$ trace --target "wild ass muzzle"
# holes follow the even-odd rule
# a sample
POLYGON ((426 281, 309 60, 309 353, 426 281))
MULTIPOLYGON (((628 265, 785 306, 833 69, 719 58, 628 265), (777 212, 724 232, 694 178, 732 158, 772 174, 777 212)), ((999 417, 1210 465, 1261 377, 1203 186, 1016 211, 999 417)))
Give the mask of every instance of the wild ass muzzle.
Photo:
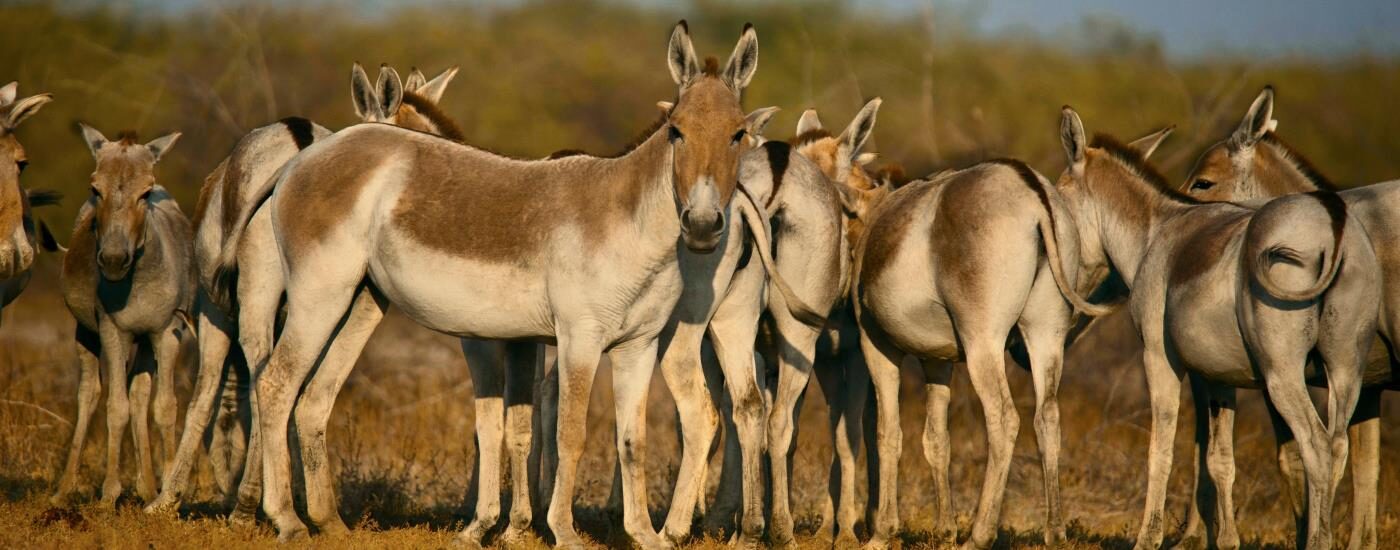
MULTIPOLYGON (((1240 125, 1228 138, 1206 149, 1180 190, 1201 200, 1254 203, 1286 195, 1336 190, 1335 186, 1298 152, 1275 134, 1277 122, 1273 117, 1274 89, 1266 86, 1252 104, 1240 125)), ((1353 498, 1349 549, 1377 549, 1377 497, 1380 454, 1380 399, 1384 389, 1400 389, 1396 376, 1397 359, 1384 344, 1375 344, 1367 360, 1361 396, 1349 424, 1349 464, 1352 470, 1353 498)), ((1203 541, 1201 509, 1212 510, 1209 526, 1222 548, 1238 542, 1233 509, 1219 501, 1230 496, 1232 479, 1224 474, 1233 462, 1229 420, 1202 426, 1198 422, 1197 485, 1183 539, 1203 541), (1210 432, 1211 427, 1221 427, 1221 433, 1210 432)), ((1385 250, 1400 250, 1400 181, 1388 181, 1338 192, 1348 211, 1364 228, 1379 258, 1386 259, 1385 250)), ((1300 546, 1306 533, 1306 498, 1297 442, 1275 413, 1273 425, 1280 444, 1279 462, 1290 489, 1300 546)), ((1382 289, 1377 325, 1381 336, 1394 343, 1400 335, 1400 261, 1382 261, 1379 265, 1382 289)), ((1217 386, 1211 390, 1223 393, 1233 402, 1233 389, 1217 386)), ((1193 398, 1199 415, 1207 400, 1193 398)))
POLYGON ((11 82, 0 88, 0 310, 14 300, 28 284, 33 260, 41 248, 56 249, 56 245, 46 226, 35 219, 32 208, 58 204, 62 195, 54 191, 28 190, 21 185, 20 177, 29 163, 25 150, 15 134, 19 125, 53 99, 50 93, 42 93, 17 100, 18 82, 11 82))
POLYGON ((146 503, 157 497, 147 420, 154 374, 154 418, 161 437, 161 461, 168 466, 175 453, 177 407, 174 386, 182 334, 189 334, 188 316, 195 294, 190 225, 174 200, 155 180, 155 166, 180 136, 177 132, 141 145, 133 133, 125 133, 116 141, 109 141, 98 131, 81 124, 83 137, 97 162, 91 179, 92 197, 81 207, 60 278, 66 305, 77 320, 76 340, 81 370, 78 392, 78 413, 67 462, 53 501, 61 505, 74 491, 90 418, 102 390, 99 363, 107 372, 107 462, 101 502, 111 507, 121 494, 120 461, 122 442, 128 423, 132 423, 137 459, 137 493, 146 503), (134 371, 128 377, 128 361, 135 354, 134 371))
MULTIPOLYGON (((429 328, 461 337, 555 342, 559 347, 560 391, 557 437, 560 459, 548 519, 559 546, 582 547, 572 521, 573 482, 584 438, 587 398, 601 353, 608 352, 613 363, 626 531, 645 548, 670 546, 649 524, 642 466, 646 387, 656 360, 657 338, 682 289, 676 254, 677 240, 694 251, 712 250, 722 237, 734 187, 739 156, 749 149, 738 99, 757 68, 756 33, 747 25, 726 68, 696 59, 684 21, 673 29, 668 59, 679 97, 659 128, 628 153, 613 159, 577 157, 540 161, 510 159, 438 138, 382 124, 360 125, 329 136, 286 164, 265 206, 278 248, 271 267, 284 270, 288 322, 256 384, 265 478, 263 506, 284 540, 307 534, 291 505, 287 424, 297 392, 345 313, 351 311, 335 341, 357 353, 390 303, 429 328)), ((298 406, 298 432, 304 452, 324 450, 324 425, 346 370, 324 385, 313 380, 298 406)), ((324 463, 307 475, 308 516, 319 526, 338 520, 324 463)), ((242 284, 239 303, 248 306, 242 284)))
MULTIPOLYGON (((1335 193, 1323 192, 1279 198, 1255 210, 1232 204, 1199 202, 1174 190, 1144 159, 1141 151, 1102 135, 1089 143, 1077 112, 1065 106, 1060 131, 1069 166, 1057 184, 1081 223, 1086 270, 1111 265, 1130 290, 1130 307, 1141 335, 1153 422, 1149 448, 1147 497, 1137 548, 1155 548, 1162 543, 1164 524, 1163 508, 1183 374, 1190 372, 1210 383, 1235 387, 1265 386, 1269 401, 1297 438, 1307 479, 1308 549, 1331 547, 1330 523, 1333 488, 1348 446, 1342 424, 1350 418, 1360 393, 1362 366, 1373 338, 1379 289, 1377 259, 1362 227, 1335 193), (1321 357, 1329 384, 1327 424, 1319 417, 1306 391, 1310 355, 1315 348, 1321 357)), ((1232 415, 1215 415, 1211 422, 1232 420, 1232 415)), ((1219 474, 1233 477, 1233 463, 1219 474)))
MULTIPOLYGON (((1079 266, 1079 234, 1074 216, 1049 181, 1018 160, 995 160, 910 183, 894 191, 872 213, 856 251, 853 290, 862 351, 876 391, 879 486, 872 544, 885 545, 898 526, 896 477, 902 442, 898 402, 900 365, 908 355, 921 361, 930 397, 924 435, 926 457, 935 471, 938 492, 947 495, 948 440, 946 412, 953 361, 964 361, 985 414, 989 453, 987 468, 967 547, 986 548, 994 542, 1019 421, 1006 380, 1004 358, 1013 329, 1018 329, 1030 355, 1037 405, 1035 426, 1046 482, 1046 541, 1051 544, 1066 538, 1058 494, 1059 423, 1056 398, 1066 335, 1073 324, 1073 311, 1099 315, 1111 308, 1088 303, 1081 296, 1097 284, 1079 266)), ((941 532, 952 534, 951 510, 941 505, 935 522, 941 532)), ((935 498, 946 506, 946 495, 935 498)))
MULTIPOLYGON (((194 255, 201 288, 196 301, 201 367, 170 476, 163 477, 160 496, 145 509, 151 513, 174 513, 188 484, 195 453, 211 421, 216 425, 208 448, 216 484, 224 498, 238 501, 232 517, 236 523, 252 523, 261 494, 259 456, 248 457, 259 450, 252 446, 254 428, 241 419, 250 412, 250 372, 240 353, 229 354, 232 343, 238 338, 237 323, 238 309, 230 288, 238 283, 233 269, 220 270, 220 258, 227 245, 236 251, 249 216, 270 192, 274 175, 290 158, 333 132, 304 118, 290 117, 256 129, 240 139, 205 181, 194 214, 194 255), (221 393, 218 380, 225 380, 221 393)), ((381 121, 460 140, 460 130, 435 107, 458 69, 450 68, 430 81, 415 68, 406 83, 400 84, 396 71, 382 65, 377 82, 372 82, 358 63, 351 70, 351 90, 355 112, 364 122, 381 121)))

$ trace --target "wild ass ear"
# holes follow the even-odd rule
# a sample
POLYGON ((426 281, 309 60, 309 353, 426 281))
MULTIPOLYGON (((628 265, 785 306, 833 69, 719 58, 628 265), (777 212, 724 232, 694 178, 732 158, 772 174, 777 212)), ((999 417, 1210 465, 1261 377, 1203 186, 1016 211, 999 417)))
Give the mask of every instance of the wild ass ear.
POLYGON ((878 157, 878 153, 869 152, 859 154, 855 159, 856 165, 864 166, 874 162, 878 157))
POLYGON ((8 114, 4 120, 0 122, 6 130, 14 130, 21 123, 30 116, 38 112, 40 108, 52 100, 52 95, 47 93, 42 93, 19 100, 11 105, 8 114))
POLYGON ((362 66, 357 61, 352 67, 351 90, 356 115, 363 121, 376 121, 383 119, 383 113, 379 111, 379 101, 377 89, 370 81, 362 66))
POLYGON ((765 128, 772 118, 781 108, 774 106, 755 109, 745 117, 745 130, 752 136, 756 138, 761 137, 765 128))
POLYGON ((158 162, 162 157, 175 143, 182 134, 179 132, 175 132, 148 142, 146 146, 154 157, 158 162))
POLYGON ((803 112, 799 119, 796 130, 796 135, 801 135, 810 131, 823 129, 822 124, 819 119, 817 111, 813 108, 809 108, 803 112))
POLYGON ((1075 110, 1067 105, 1062 107, 1062 117, 1060 131, 1060 138, 1067 157, 1068 168, 1073 176, 1079 177, 1084 173, 1086 162, 1086 150, 1087 146, 1085 132, 1081 119, 1075 110))
POLYGON ((84 140, 95 158, 98 152, 108 141, 102 133, 95 129, 83 123, 79 122, 80 129, 84 140))
POLYGON ((57 252, 64 251, 64 247, 61 246, 46 223, 41 220, 36 223, 39 235, 39 243, 42 249, 49 252, 57 252))
POLYGON ((439 103, 445 92, 446 88, 455 77, 459 71, 459 67, 454 66, 441 73, 418 88, 405 87, 410 91, 429 100, 434 104, 439 103))
POLYGON ((670 112, 671 112, 675 105, 673 102, 665 101, 659 101, 655 104, 661 112, 662 112, 663 116, 669 116, 670 112))
POLYGON ((1274 127, 1272 116, 1274 101, 1274 91, 1272 86, 1266 86, 1252 104, 1240 125, 1231 137, 1232 144, 1239 148, 1247 148, 1252 146, 1274 127))
POLYGON ((1170 125, 1166 127, 1129 143, 1128 147, 1137 151, 1141 154, 1144 159, 1148 158, 1175 129, 1175 125, 1170 125))
POLYGON ((403 98, 404 89, 399 74, 391 67, 386 64, 382 64, 376 85, 380 108, 384 118, 388 118, 398 111, 403 98))
POLYGON ((0 88, 0 106, 8 105, 10 103, 14 101, 17 96, 17 81, 13 81, 0 88))
POLYGON ((740 92, 746 88, 751 81, 757 66, 758 46, 756 32, 751 23, 746 23, 737 44, 728 61, 722 76, 731 89, 740 92))
POLYGON ((842 133, 838 140, 841 146, 847 149, 846 153, 851 159, 855 158, 873 131, 877 113, 883 99, 877 97, 871 100, 863 107, 850 124, 842 133))
POLYGON ((676 84, 683 87, 689 83, 700 71, 698 60, 694 51, 687 24, 685 20, 680 20, 673 29, 668 48, 668 67, 676 84))
POLYGON ((404 82, 404 87, 406 91, 416 93, 418 89, 425 85, 427 81, 426 77, 422 71, 415 67, 412 67, 410 73, 404 82))

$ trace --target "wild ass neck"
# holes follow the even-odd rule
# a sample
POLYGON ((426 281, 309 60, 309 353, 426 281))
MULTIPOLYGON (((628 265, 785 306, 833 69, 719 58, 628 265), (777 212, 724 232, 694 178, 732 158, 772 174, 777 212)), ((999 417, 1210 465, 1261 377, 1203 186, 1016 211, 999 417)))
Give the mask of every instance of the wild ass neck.
POLYGON ((1199 205, 1190 199, 1170 192, 1141 177, 1126 177, 1127 181, 1106 182, 1094 191, 1095 209, 1103 248, 1109 260, 1118 271, 1129 288, 1133 288, 1138 268, 1145 253, 1165 220, 1199 205))

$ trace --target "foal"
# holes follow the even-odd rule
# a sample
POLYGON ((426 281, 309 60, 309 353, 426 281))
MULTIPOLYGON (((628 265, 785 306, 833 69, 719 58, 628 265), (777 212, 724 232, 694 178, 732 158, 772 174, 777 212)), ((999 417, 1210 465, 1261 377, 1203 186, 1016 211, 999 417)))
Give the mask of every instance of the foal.
POLYGON ((27 285, 30 278, 32 263, 40 247, 53 242, 46 226, 34 219, 32 208, 57 204, 62 196, 56 192, 24 189, 18 181, 28 162, 25 150, 15 135, 15 131, 24 120, 36 113, 53 98, 49 93, 39 94, 16 100, 18 83, 12 82, 0 88, 0 309, 15 299, 27 285))
POLYGON ((1340 428, 1355 408, 1362 381, 1361 368, 1375 330, 1374 306, 1379 297, 1376 257, 1363 229, 1336 194, 1324 192, 1283 197, 1254 210, 1229 203, 1204 204, 1177 192, 1143 159, 1142 152, 1103 136, 1088 144, 1078 114, 1066 106, 1062 112, 1061 138, 1070 164, 1057 184, 1075 213, 1084 237, 1082 254, 1090 266, 1112 265, 1130 290, 1130 307, 1144 343, 1144 359, 1153 419, 1149 453, 1147 497, 1137 548, 1157 548, 1163 537, 1163 508, 1183 374, 1189 372, 1215 384, 1239 387, 1262 386, 1299 443, 1307 479, 1308 511, 1308 549, 1329 548, 1333 480, 1346 454, 1346 434, 1340 428), (1328 421, 1325 425, 1313 407, 1305 386, 1309 353, 1319 351, 1329 380, 1328 421))
MULTIPOLYGON (((613 362, 626 530, 644 548, 670 546, 649 524, 641 459, 646 390, 655 361, 658 335, 682 288, 676 257, 677 239, 693 251, 713 251, 723 239, 740 155, 750 148, 738 99, 757 67, 756 33, 747 25, 727 66, 697 60, 684 21, 673 29, 667 59, 680 96, 662 126, 627 154, 611 160, 576 156, 538 162, 512 159, 388 125, 360 125, 327 138, 287 164, 265 206, 277 246, 273 267, 286 272, 287 323, 257 384, 259 424, 264 434, 265 509, 284 540, 307 533, 291 506, 286 428, 295 395, 347 309, 351 312, 334 343, 357 352, 391 302, 424 326, 463 337, 557 342, 560 350, 559 461, 548 523, 561 547, 582 547, 572 521, 573 482, 584 439, 587 397, 601 352, 608 351, 613 362), (360 293, 366 277, 373 290, 360 293)), ((314 457, 324 456, 324 425, 347 368, 322 380, 320 371, 297 408, 300 443, 314 457)), ((308 513, 319 526, 336 515, 327 473, 308 477, 308 513)), ((263 307, 281 293, 262 295, 263 307)))
MULTIPOLYGON (((1385 252, 1400 249, 1400 181, 1390 181, 1338 192, 1349 212, 1363 226, 1380 259, 1382 291, 1377 327, 1387 344, 1374 345, 1367 364, 1361 396, 1349 426, 1353 491, 1350 549, 1372 549, 1378 546, 1376 527, 1377 491, 1380 455, 1380 402, 1383 389, 1400 389, 1395 369, 1397 358, 1388 351, 1400 336, 1400 263, 1385 252)), ((1239 202, 1265 200, 1284 195, 1336 190, 1305 158, 1273 134, 1274 89, 1267 87, 1257 97, 1238 128, 1227 138, 1206 150, 1181 190, 1202 200, 1239 202)), ((1198 434, 1198 440, 1204 436, 1219 452, 1198 451, 1197 497, 1193 498, 1184 540, 1202 540, 1200 507, 1215 508, 1211 525, 1221 548, 1237 544, 1233 507, 1229 506, 1230 479, 1214 479, 1200 474, 1224 469, 1218 462, 1233 463, 1229 420, 1210 424, 1226 430, 1220 433, 1198 434), (1223 502, 1212 507, 1212 493, 1223 502)), ((1282 472, 1287 477, 1299 534, 1305 533, 1303 484, 1296 441, 1272 408, 1270 409, 1280 446, 1278 458, 1282 472)), ((1205 416, 1206 399, 1193 397, 1198 415, 1205 416)))
POLYGON ((97 163, 91 181, 92 197, 81 207, 60 278, 65 302, 77 321, 76 338, 81 368, 78 402, 79 410, 67 464, 53 500, 60 504, 73 492, 90 416, 102 390, 98 363, 107 371, 107 462, 101 502, 112 506, 122 492, 119 461, 127 423, 134 417, 133 432, 138 461, 137 486, 139 497, 148 502, 155 498, 155 483, 146 414, 150 399, 152 369, 155 373, 154 418, 162 440, 162 461, 168 465, 175 453, 176 399, 173 386, 182 324, 186 323, 195 294, 190 225, 172 197, 155 182, 154 166, 180 136, 177 132, 141 145, 133 134, 125 133, 116 141, 109 141, 96 130, 81 124, 82 134, 97 163), (136 370, 128 373, 128 359, 136 352, 136 370))
MULTIPOLYGON (((216 483, 221 493, 232 497, 237 483, 237 504, 232 518, 237 522, 250 522, 262 495, 256 455, 247 463, 244 458, 255 451, 250 437, 247 448, 238 410, 248 408, 248 370, 239 353, 230 355, 231 344, 237 336, 237 304, 231 298, 232 277, 219 271, 220 255, 228 242, 237 243, 258 200, 268 194, 275 174, 287 160, 333 132, 304 118, 292 117, 256 129, 243 137, 204 182, 194 214, 194 254, 200 285, 196 301, 201 366, 170 476, 163 477, 161 495, 147 507, 147 512, 170 512, 177 509, 188 482, 195 453, 211 420, 216 420, 209 451, 216 483), (224 391, 215 409, 221 379, 224 391)), ((366 122, 382 121, 460 140, 460 130, 435 107, 458 69, 451 68, 429 81, 416 68, 402 86, 395 71, 383 65, 374 84, 358 63, 352 67, 351 88, 356 115, 366 122)))

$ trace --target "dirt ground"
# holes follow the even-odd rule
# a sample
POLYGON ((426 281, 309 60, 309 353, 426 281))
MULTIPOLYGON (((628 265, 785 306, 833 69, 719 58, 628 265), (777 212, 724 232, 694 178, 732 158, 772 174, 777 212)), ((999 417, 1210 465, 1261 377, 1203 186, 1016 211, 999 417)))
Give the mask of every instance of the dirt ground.
MULTIPOLYGON (((340 483, 341 514, 353 529, 347 540, 312 539, 296 546, 373 548, 442 547, 471 519, 472 507, 464 503, 475 451, 470 379, 455 340, 420 328, 393 313, 375 334, 338 401, 327 438, 340 483)), ((196 465, 195 488, 178 519, 145 516, 135 495, 124 496, 115 512, 91 503, 58 510, 47 505, 68 446, 76 409, 77 367, 72 341, 74 324, 56 290, 56 262, 50 257, 42 259, 34 286, 4 313, 0 336, 0 547, 133 548, 267 546, 275 541, 270 524, 244 530, 227 526, 206 459, 196 465)), ((1072 548, 1131 548, 1143 505, 1149 418, 1136 338, 1123 312, 1104 320, 1069 350, 1060 394, 1063 424, 1061 485, 1072 548)), ((1293 544, 1290 506, 1275 465, 1273 437, 1259 392, 1241 392, 1237 429, 1237 518, 1245 548, 1289 547, 1293 544)), ((1041 547, 1042 478, 1031 419, 1033 398, 1029 373, 1008 367, 1022 422, 1007 491, 998 548, 1041 547)), ((932 499, 929 469, 922 455, 923 385, 916 370, 908 370, 902 387, 903 453, 900 465, 901 545, 918 548, 947 545, 929 538, 932 499)), ((579 527, 600 544, 625 547, 625 540, 610 525, 604 511, 614 458, 608 373, 604 370, 595 386, 577 499, 579 527)), ((793 510, 798 519, 799 546, 818 547, 814 536, 832 453, 822 393, 812 388, 801 412, 793 481, 793 510)), ((955 375, 951 408, 953 500, 965 538, 987 456, 980 407, 963 372, 955 375)), ((653 516, 659 526, 679 461, 673 404, 658 375, 654 381, 646 454, 653 516)), ((1400 451, 1400 415, 1389 395, 1384 406, 1379 524, 1382 548, 1400 540, 1400 478, 1393 467, 1400 451)), ((1169 542, 1178 536, 1190 489, 1192 408, 1184 394, 1167 507, 1169 542)), ((85 451, 82 477, 90 497, 101 482, 106 422, 99 406, 85 451)), ((1344 480, 1335 509, 1337 542, 1344 545, 1349 531, 1350 479, 1344 480)), ((180 403, 187 403, 194 368, 180 374, 180 403)), ((134 479, 134 458, 129 449, 123 460, 128 493, 134 479)), ((720 541, 700 539, 691 548, 719 547, 720 541)))

